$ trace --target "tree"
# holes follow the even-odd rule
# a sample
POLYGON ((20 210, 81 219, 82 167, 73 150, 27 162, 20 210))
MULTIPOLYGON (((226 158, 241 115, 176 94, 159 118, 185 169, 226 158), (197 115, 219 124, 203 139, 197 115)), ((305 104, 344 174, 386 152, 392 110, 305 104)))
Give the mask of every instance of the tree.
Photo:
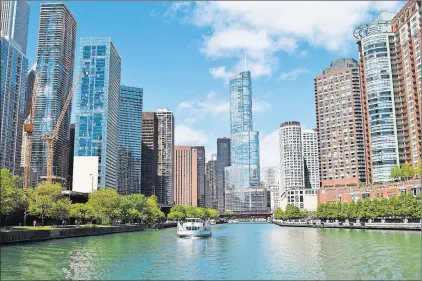
POLYGON ((144 220, 146 219, 147 211, 147 198, 142 194, 129 194, 131 195, 124 196, 121 198, 120 205, 120 213, 125 222, 127 221, 138 220, 144 220))
POLYGON ((1 186, 0 207, 1 215, 8 215, 14 211, 19 205, 20 199, 22 196, 22 190, 19 186, 20 178, 14 175, 7 169, 0 169, 1 181, 1 186))
POLYGON ((284 217, 284 213, 282 209, 281 208, 277 208, 274 212, 274 218, 277 219, 283 219, 284 217))
POLYGON ((415 170, 410 164, 406 162, 402 168, 401 167, 403 177, 407 179, 407 180, 411 178, 415 175, 415 170))
POLYGON ((90 218, 89 215, 89 213, 88 204, 74 203, 76 204, 72 204, 70 208, 70 217, 81 220, 90 218))
POLYGON ((33 200, 34 193, 34 189, 30 188, 26 188, 28 189, 23 189, 22 192, 19 202, 19 207, 22 211, 23 209, 24 216, 23 221, 23 225, 26 226, 26 220, 29 213, 29 208, 31 200, 33 200))
POLYGON ((390 173, 390 177, 396 179, 401 179, 403 176, 403 172, 399 165, 392 167, 390 173))
POLYGON ((186 216, 183 212, 175 211, 174 212, 170 212, 167 216, 167 217, 169 220, 178 221, 183 220, 187 217, 186 216))
POLYGON ((422 173, 421 163, 420 160, 415 168, 415 175, 421 177, 422 173))
POLYGON ((160 210, 158 202, 158 198, 154 195, 153 195, 149 197, 148 198, 146 202, 147 204, 147 222, 150 223, 154 223, 163 218, 165 218, 165 217, 164 213, 160 210))
POLYGON ((214 219, 218 218, 219 216, 219 212, 215 209, 207 209, 208 215, 209 218, 214 219))
POLYGON ((44 218, 51 215, 53 211, 53 208, 57 200, 59 200, 62 196, 62 187, 58 184, 54 184, 45 182, 41 182, 35 189, 30 198, 29 205, 29 213, 33 215, 41 217, 42 222, 42 226, 44 226, 44 218))
POLYGON ((68 198, 62 198, 53 203, 53 205, 50 211, 50 212, 49 216, 62 220, 68 219, 70 216, 71 206, 72 204, 70 199, 68 198))
POLYGON ((302 216, 300 209, 298 207, 291 205, 287 205, 286 208, 285 213, 285 217, 288 219, 292 219, 301 218, 302 216))
POLYGON ((231 215, 235 213, 234 212, 230 210, 225 210, 223 214, 227 215, 231 215))
POLYGON ((113 219, 119 215, 120 196, 115 189, 109 188, 100 189, 95 191, 89 195, 88 205, 92 208, 92 214, 95 219, 100 219, 103 224, 108 220, 113 221, 113 219))

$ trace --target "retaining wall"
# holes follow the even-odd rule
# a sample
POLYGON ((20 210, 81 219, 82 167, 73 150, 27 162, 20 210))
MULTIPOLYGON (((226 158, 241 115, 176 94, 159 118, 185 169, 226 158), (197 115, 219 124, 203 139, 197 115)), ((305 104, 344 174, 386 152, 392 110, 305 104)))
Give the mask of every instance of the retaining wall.
POLYGON ((323 228, 332 228, 355 229, 370 229, 393 230, 412 230, 421 231, 421 224, 413 223, 351 223, 347 224, 341 223, 322 223, 318 225, 303 223, 281 222, 274 222, 273 220, 273 224, 280 226, 293 227, 300 227, 323 228))
POLYGON ((6 244, 24 242, 40 241, 44 240, 66 238, 85 236, 102 235, 107 234, 138 231, 143 231, 147 229, 160 229, 172 227, 176 227, 177 223, 158 223, 160 224, 148 225, 126 225, 118 226, 96 227, 83 227, 63 228, 59 228, 51 230, 14 230, 7 232, 0 232, 0 244, 6 244))

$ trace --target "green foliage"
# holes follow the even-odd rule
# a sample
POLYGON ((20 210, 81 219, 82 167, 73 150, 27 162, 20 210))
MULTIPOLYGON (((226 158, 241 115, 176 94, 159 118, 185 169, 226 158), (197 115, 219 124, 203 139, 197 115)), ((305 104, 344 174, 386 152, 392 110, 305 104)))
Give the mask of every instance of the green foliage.
POLYGON ((208 209, 206 209, 206 210, 208 214, 208 218, 215 219, 219 217, 219 213, 218 210, 210 208, 208 209))
POLYGON ((41 217, 42 221, 42 225, 44 225, 44 218, 50 216, 52 217, 54 214, 54 208, 57 201, 62 198, 62 188, 59 184, 55 184, 43 182, 37 186, 29 199, 29 206, 28 210, 30 214, 36 216, 41 217))
POLYGON ((154 223, 164 218, 166 218, 165 217, 164 213, 160 210, 158 202, 158 198, 154 195, 153 195, 146 200, 147 210, 146 218, 146 222, 150 223, 154 223))
POLYGON ((147 214, 147 199, 144 195, 140 194, 130 194, 132 195, 122 196, 120 203, 120 213, 123 220, 127 222, 135 220, 139 220, 143 221, 146 220, 147 214))
POLYGON ((219 214, 217 210, 209 208, 209 209, 206 208, 190 206, 176 205, 170 209, 170 213, 168 214, 167 218, 171 220, 182 220, 186 218, 195 218, 208 219, 212 218, 214 219, 219 217, 219 214))
POLYGON ((230 215, 234 214, 234 212, 230 210, 225 210, 224 213, 226 215, 230 215))
POLYGON ((172 211, 174 212, 170 212, 167 216, 167 217, 169 220, 178 221, 184 220, 186 217, 186 215, 182 212, 176 211, 172 211))
POLYGON ((403 177, 408 178, 406 179, 412 178, 415 174, 415 170, 410 164, 406 162, 401 169, 402 171, 403 177))
POLYGON ((304 217, 303 213, 298 207, 290 205, 287 205, 286 208, 284 215, 286 219, 295 219, 304 217))
POLYGON ((327 203, 319 204, 316 212, 316 216, 321 219, 365 219, 388 218, 421 218, 421 192, 415 197, 409 193, 406 194, 401 194, 398 198, 394 197, 388 198, 375 198, 372 200, 368 199, 355 201, 349 203, 327 203))
POLYGON ((14 211, 19 205, 20 199, 23 195, 23 191, 19 186, 20 178, 14 175, 7 169, 2 168, 0 171, 1 182, 0 207, 1 215, 8 215, 14 211))
POLYGON ((70 217, 71 206, 72 204, 70 199, 68 198, 62 198, 53 203, 53 205, 51 209, 51 213, 48 215, 54 218, 57 218, 62 220, 67 219, 70 217))
POLYGON ((89 209, 87 204, 77 203, 76 204, 72 204, 70 210, 70 217, 81 220, 86 219, 90 219, 89 213, 89 209))
POLYGON ((390 177, 396 179, 403 177, 402 169, 398 165, 393 167, 392 166, 390 173, 390 177))
POLYGON ((100 189, 95 191, 89 195, 89 199, 87 204, 92 208, 92 217, 101 220, 103 223, 108 222, 112 222, 114 218, 120 215, 120 197, 116 190, 111 188, 100 189))
POLYGON ((421 176, 422 174, 421 162, 418 162, 418 163, 415 169, 415 175, 421 176))
POLYGON ((274 218, 277 219, 284 219, 284 213, 282 209, 281 208, 277 208, 274 212, 274 218))

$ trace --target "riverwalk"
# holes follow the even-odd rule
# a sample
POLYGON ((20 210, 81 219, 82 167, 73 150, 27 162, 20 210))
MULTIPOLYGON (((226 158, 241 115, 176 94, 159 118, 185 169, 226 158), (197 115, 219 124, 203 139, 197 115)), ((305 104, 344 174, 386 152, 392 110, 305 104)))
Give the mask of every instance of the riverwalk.
POLYGON ((392 230, 408 230, 421 231, 421 222, 408 222, 405 220, 402 222, 387 222, 383 221, 379 222, 375 222, 370 220, 365 222, 358 220, 352 222, 347 220, 345 221, 337 221, 339 220, 332 221, 328 221, 317 223, 305 221, 293 221, 273 220, 272 223, 279 226, 290 227, 301 227, 324 228, 332 228, 355 229, 369 229, 392 230))
POLYGON ((35 230, 25 230, 13 229, 10 231, 2 231, 0 234, 0 244, 10 244, 24 242, 31 242, 54 239, 68 238, 86 236, 103 235, 116 233, 140 231, 161 229, 173 227, 176 227, 177 223, 159 223, 155 224, 124 225, 112 226, 103 226, 101 225, 93 227, 83 226, 75 227, 77 226, 69 226, 53 228, 48 228, 44 230, 42 228, 35 230))

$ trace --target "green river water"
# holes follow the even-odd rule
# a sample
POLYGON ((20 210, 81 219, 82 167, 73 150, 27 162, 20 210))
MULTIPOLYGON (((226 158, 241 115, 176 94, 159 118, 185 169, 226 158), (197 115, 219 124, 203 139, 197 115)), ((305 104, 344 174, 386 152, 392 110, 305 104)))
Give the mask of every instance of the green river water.
POLYGON ((324 229, 293 227, 282 227, 265 223, 238 223, 212 226, 213 235, 209 238, 201 239, 176 238, 176 228, 149 231, 74 238, 1 246, 1 280, 44 280, 75 279, 130 280, 139 279, 156 280, 197 279, 219 280, 223 279, 242 280, 287 279, 291 280, 334 279, 421 280, 421 232, 369 230, 324 229))

